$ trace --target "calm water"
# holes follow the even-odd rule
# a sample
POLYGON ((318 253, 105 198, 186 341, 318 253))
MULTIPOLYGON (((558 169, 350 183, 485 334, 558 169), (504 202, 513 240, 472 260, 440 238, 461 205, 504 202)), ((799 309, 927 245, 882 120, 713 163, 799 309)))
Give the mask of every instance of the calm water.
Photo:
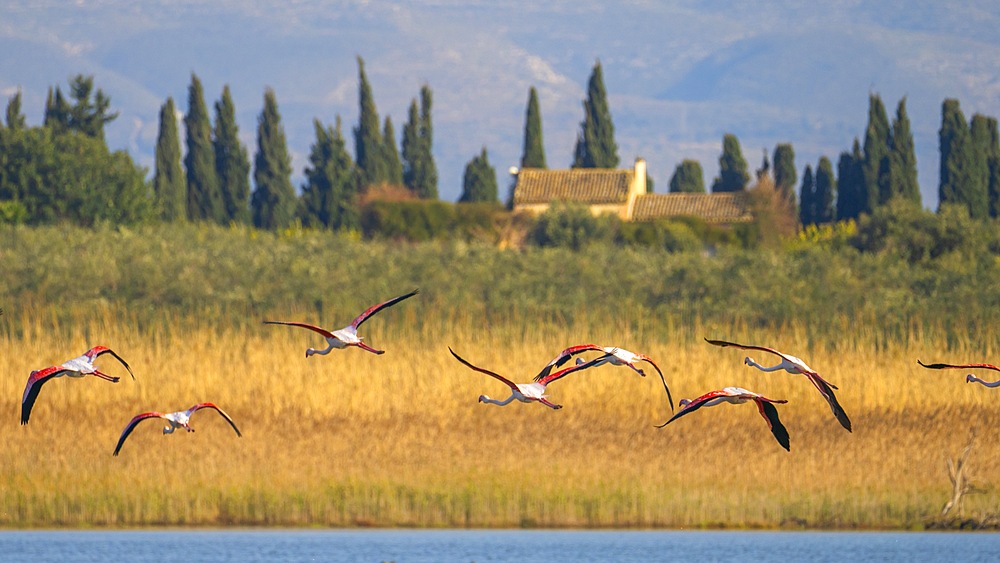
POLYGON ((785 532, 590 531, 368 530, 291 531, 287 530, 240 530, 234 531, 26 531, 0 532, 0 560, 21 562, 74 561, 114 562, 231 561, 235 562, 328 561, 363 562, 474 562, 702 561, 1000 561, 1000 534, 980 533, 785 532))

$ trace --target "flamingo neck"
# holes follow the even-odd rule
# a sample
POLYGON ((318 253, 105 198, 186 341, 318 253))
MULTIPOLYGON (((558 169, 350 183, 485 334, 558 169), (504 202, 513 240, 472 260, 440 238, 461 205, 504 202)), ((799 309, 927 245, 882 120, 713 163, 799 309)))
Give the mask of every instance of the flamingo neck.
POLYGON ((759 364, 755 361, 748 357, 746 360, 746 364, 765 372, 771 372, 778 371, 784 369, 784 364, 780 363, 777 365, 770 367, 766 367, 759 364))
POLYGON ((515 395, 513 394, 505 400, 501 401, 492 399, 485 395, 481 395, 479 399, 480 402, 488 403, 500 406, 504 406, 508 404, 514 400, 515 395))
POLYGON ((306 352, 306 357, 316 354, 323 355, 328 355, 333 349, 334 347, 331 343, 326 349, 320 350, 312 348, 308 348, 306 352))
POLYGON ((969 374, 967 378, 967 382, 976 382, 990 388, 995 388, 1000 387, 1000 380, 992 382, 988 382, 981 379, 975 375, 969 374))

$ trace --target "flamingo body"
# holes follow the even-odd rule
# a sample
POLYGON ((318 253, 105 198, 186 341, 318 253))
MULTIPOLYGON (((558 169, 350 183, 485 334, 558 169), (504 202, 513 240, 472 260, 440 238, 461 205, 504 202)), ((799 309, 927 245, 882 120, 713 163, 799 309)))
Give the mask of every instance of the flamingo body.
POLYGON ((828 403, 833 413, 842 426, 849 432, 853 431, 851 421, 835 396, 834 390, 838 388, 824 379, 801 359, 778 351, 772 348, 760 346, 739 344, 720 340, 710 340, 706 338, 707 343, 722 347, 734 347, 743 349, 763 351, 776 355, 781 358, 781 362, 774 366, 766 367, 761 365, 748 356, 744 360, 745 364, 766 372, 771 372, 783 370, 789 373, 797 375, 804 375, 816 388, 828 403))
POLYGON ((151 412, 142 413, 133 417, 124 429, 119 439, 113 454, 114 456, 118 455, 125 441, 139 423, 148 419, 158 418, 166 421, 167 425, 162 430, 162 434, 171 434, 176 430, 182 428, 189 432, 195 432, 190 426, 190 418, 197 411, 204 408, 209 408, 216 411, 232 426, 238 437, 243 436, 230 416, 212 402, 198 403, 187 410, 169 413, 151 412))
POLYGON ((768 424, 771 433, 783 448, 790 452, 789 436, 787 430, 781 422, 774 404, 787 403, 787 400, 774 400, 739 387, 727 387, 720 390, 712 391, 692 400, 682 399, 679 403, 681 410, 672 416, 668 421, 656 427, 662 428, 679 418, 704 407, 709 407, 724 403, 735 404, 741 404, 752 401, 757 405, 758 411, 768 424))
POLYGON ((420 290, 415 290, 409 293, 375 305, 369 308, 354 319, 351 324, 341 329, 332 331, 311 324, 300 322, 274 321, 264 321, 265 324, 273 324, 305 328, 313 331, 324 337, 327 342, 327 347, 323 349, 308 348, 305 353, 307 358, 315 354, 325 355, 336 349, 344 349, 351 346, 357 347, 380 356, 385 351, 373 348, 364 342, 363 338, 357 335, 358 327, 374 314, 417 294, 420 290))
POLYGON ((596 360, 583 364, 575 365, 547 375, 538 381, 527 383, 517 384, 499 374, 486 369, 475 366, 461 357, 449 347, 449 350, 456 359, 471 369, 490 376, 506 384, 511 389, 511 395, 506 399, 502 401, 490 398, 486 395, 480 395, 479 402, 504 406, 516 400, 523 403, 538 402, 554 409, 559 409, 563 406, 551 402, 545 393, 547 385, 572 373, 596 365, 596 360))
MULTIPOLYGON (((615 366, 627 366, 644 378, 646 373, 636 364, 640 362, 646 362, 653 366, 660 378, 668 398, 668 402, 672 411, 675 409, 671 394, 662 372, 655 362, 648 355, 635 353, 618 347, 603 347, 593 344, 585 344, 569 347, 564 350, 544 367, 535 378, 535 381, 539 381, 548 375, 553 368, 557 368, 563 365, 572 357, 578 354, 589 351, 597 351, 604 354, 593 361, 593 368, 606 363, 615 366)), ((577 358, 577 365, 588 363, 581 358, 577 358)))
POLYGON ((43 385, 53 379, 60 377, 82 378, 89 375, 95 376, 113 383, 119 382, 120 378, 116 376, 111 376, 99 370, 95 365, 96 359, 105 354, 110 354, 123 364, 134 380, 134 375, 128 363, 110 348, 98 345, 92 348, 80 356, 66 361, 59 365, 32 371, 29 375, 22 397, 21 424, 26 425, 29 420, 31 411, 43 385))

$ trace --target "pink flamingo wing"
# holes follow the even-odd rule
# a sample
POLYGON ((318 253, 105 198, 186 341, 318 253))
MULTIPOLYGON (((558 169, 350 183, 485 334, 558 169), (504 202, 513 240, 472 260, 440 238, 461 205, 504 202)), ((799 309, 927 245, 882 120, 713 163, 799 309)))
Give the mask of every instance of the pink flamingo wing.
POLYGON ((754 345, 747 345, 725 341, 719 340, 713 340, 705 338, 706 341, 711 344, 722 347, 732 347, 750 350, 755 350, 767 352, 778 356, 786 360, 791 361, 791 359, 781 352, 775 349, 767 347, 754 345))
POLYGON ((599 351, 604 352, 604 349, 594 344, 585 344, 583 345, 571 346, 562 351, 552 360, 534 377, 534 381, 539 382, 544 378, 548 376, 551 371, 554 367, 560 367, 574 355, 587 351, 599 351))
POLYGON ((449 347, 449 350, 455 358, 468 367, 473 370, 490 376, 506 384, 514 391, 518 391, 517 385, 506 378, 494 372, 475 366, 461 357, 449 347))
POLYGON ((118 455, 126 439, 132 432, 139 422, 151 418, 163 418, 165 414, 157 412, 147 412, 134 416, 124 429, 118 441, 115 449, 113 453, 114 457, 118 455))
POLYGON ((93 362, 98 357, 104 354, 109 354, 120 362, 127 370, 135 381, 135 377, 129 365, 124 359, 111 349, 104 346, 99 345, 94 347, 85 354, 93 362))
POLYGON ((545 386, 571 373, 592 367, 600 362, 610 355, 606 354, 602 356, 585 363, 572 366, 550 374, 538 380, 537 382, 544 386, 545 386))
POLYGON ((203 402, 195 405, 189 409, 189 412, 193 413, 203 408, 208 408, 213 409, 221 415, 230 425, 234 430, 238 437, 242 437, 242 433, 235 424, 232 418, 223 410, 213 403, 209 402, 203 402))
POLYGON ((362 313, 352 321, 351 326, 356 329, 371 316, 384 309, 392 306, 419 293, 419 288, 411 292, 389 300, 371 307, 362 313))
POLYGON ((717 397, 730 396, 732 394, 722 390, 715 390, 707 393, 690 401, 677 412, 667 421, 660 425, 656 425, 657 428, 662 428, 679 418, 697 410, 705 405, 709 401, 717 397))
POLYGON ((996 371, 1000 371, 1000 367, 990 364, 982 363, 960 364, 948 364, 944 363, 926 364, 922 362, 918 358, 917 362, 923 367, 931 369, 972 369, 976 368, 987 369, 996 371))
POLYGON ((787 402, 785 401, 779 401, 763 400, 763 398, 758 398, 755 402, 762 417, 765 419, 772 434, 778 442, 786 451, 790 451, 790 442, 788 433, 786 428, 780 420, 777 410, 772 403, 779 402, 787 402))
POLYGON ((69 370, 61 366, 53 366, 33 372, 28 378, 22 398, 21 425, 27 425, 31 411, 40 391, 42 385, 54 377, 69 370))
POLYGON ((272 321, 264 321, 264 324, 272 324, 290 326, 305 328, 320 334, 326 338, 337 338, 329 331, 317 326, 306 323, 298 322, 272 321))

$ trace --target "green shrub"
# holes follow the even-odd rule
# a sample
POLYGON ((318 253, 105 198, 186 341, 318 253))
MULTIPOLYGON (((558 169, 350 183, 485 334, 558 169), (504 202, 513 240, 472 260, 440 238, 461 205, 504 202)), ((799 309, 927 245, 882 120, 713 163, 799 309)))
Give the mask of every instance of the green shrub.
POLYGON ((561 247, 579 250, 594 243, 608 242, 612 240, 620 220, 611 215, 594 216, 588 207, 583 205, 555 203, 546 212, 540 215, 530 237, 531 241, 539 247, 561 247))

